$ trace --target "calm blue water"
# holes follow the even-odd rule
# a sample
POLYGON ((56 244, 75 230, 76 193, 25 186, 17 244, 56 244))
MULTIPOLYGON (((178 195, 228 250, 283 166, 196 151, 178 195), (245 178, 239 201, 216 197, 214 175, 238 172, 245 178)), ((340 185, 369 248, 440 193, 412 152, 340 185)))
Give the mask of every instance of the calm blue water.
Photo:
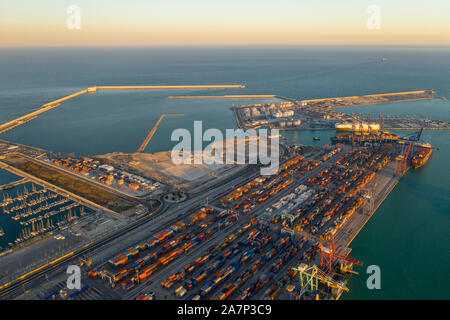
MULTIPOLYGON (((246 89, 200 91, 196 90, 116 92, 101 92, 76 98, 24 125, 0 136, 1 138, 57 151, 85 154, 100 154, 115 151, 132 152, 136 150, 161 113, 182 113, 186 116, 165 118, 146 150, 152 152, 171 149, 170 134, 174 128, 191 128, 194 120, 203 120, 204 128, 234 128, 236 124, 230 108, 231 104, 258 103, 262 101, 234 100, 169 100, 168 95, 276 94, 296 98, 316 98, 426 89, 435 89, 439 95, 449 97, 450 47, 419 48, 415 47, 220 47, 204 48, 160 48, 0 49, 0 117, 2 122, 26 113, 49 101, 93 85, 194 84, 246 84, 246 89), (389 58, 387 62, 380 63, 381 57, 389 58)), ((450 298, 445 280, 448 276, 449 257, 448 246, 450 188, 448 176, 448 164, 450 160, 449 132, 424 132, 423 138, 439 147, 425 167, 408 173, 352 244, 354 256, 364 261, 365 265, 376 264, 382 268, 382 290, 377 292, 369 291, 365 285, 365 267, 359 269, 361 276, 354 277, 350 284, 351 292, 343 297, 351 299, 400 298, 450 298)), ((346 112, 369 112, 375 117, 381 112, 392 115, 423 115, 450 121, 450 104, 441 100, 433 100, 341 109, 346 112)), ((312 137, 318 135, 322 139, 317 144, 329 143, 330 132, 286 132, 287 137, 305 144, 313 144, 312 137)))

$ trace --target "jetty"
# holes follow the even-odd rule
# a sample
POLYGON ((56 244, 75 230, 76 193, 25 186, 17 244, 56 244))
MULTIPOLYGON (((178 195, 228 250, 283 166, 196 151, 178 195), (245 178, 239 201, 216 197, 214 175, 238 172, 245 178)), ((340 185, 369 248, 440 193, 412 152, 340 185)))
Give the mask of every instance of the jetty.
POLYGON ((6 132, 33 120, 43 113, 48 111, 61 105, 62 103, 85 94, 91 94, 101 90, 156 90, 195 89, 199 90, 208 89, 236 89, 245 88, 245 85, 240 84, 236 85, 145 85, 123 86, 94 86, 63 97, 44 104, 39 109, 20 117, 0 125, 0 134, 6 132))
POLYGON ((0 185, 0 190, 3 190, 10 189, 25 183, 29 181, 27 178, 25 178, 6 184, 0 185))

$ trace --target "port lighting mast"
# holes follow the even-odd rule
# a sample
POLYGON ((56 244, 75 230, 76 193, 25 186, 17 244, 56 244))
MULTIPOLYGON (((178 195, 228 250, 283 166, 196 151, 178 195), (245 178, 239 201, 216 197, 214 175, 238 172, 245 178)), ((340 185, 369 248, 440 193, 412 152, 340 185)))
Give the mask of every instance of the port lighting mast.
POLYGON ((419 131, 418 131, 416 135, 409 137, 409 141, 407 151, 404 157, 400 163, 399 164, 398 168, 398 172, 400 176, 404 175, 406 171, 408 160, 410 154, 413 155, 416 144, 420 139, 424 128, 424 122, 423 122, 421 127, 419 131))

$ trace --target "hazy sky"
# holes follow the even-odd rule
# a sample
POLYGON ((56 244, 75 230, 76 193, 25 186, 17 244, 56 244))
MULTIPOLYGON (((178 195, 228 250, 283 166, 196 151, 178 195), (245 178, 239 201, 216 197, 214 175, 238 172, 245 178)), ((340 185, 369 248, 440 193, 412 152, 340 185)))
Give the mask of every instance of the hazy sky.
POLYGON ((373 44, 450 45, 450 0, 249 0, 0 0, 0 46, 50 46, 73 45, 183 45, 264 44, 373 44), (80 9, 80 29, 69 29, 66 24, 69 17, 67 10, 70 5, 77 5, 80 9), (371 13, 367 13, 367 8, 371 5, 377 5, 380 9, 380 29, 371 29, 367 28, 367 21, 371 13))

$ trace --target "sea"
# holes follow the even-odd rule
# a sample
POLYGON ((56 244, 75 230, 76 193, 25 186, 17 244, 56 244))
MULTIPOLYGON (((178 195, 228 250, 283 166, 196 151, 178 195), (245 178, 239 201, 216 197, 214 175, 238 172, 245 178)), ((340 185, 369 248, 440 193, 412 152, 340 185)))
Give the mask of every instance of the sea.
MULTIPOLYGON (((333 97, 429 89, 435 90, 439 96, 450 98, 450 47, 384 46, 265 46, 242 47, 219 46, 215 47, 146 47, 0 48, 0 123, 8 121, 38 108, 45 103, 94 85, 182 85, 245 84, 245 89, 125 91, 102 91, 72 99, 26 124, 0 135, 3 139, 59 152, 87 155, 136 151, 154 124, 162 113, 180 113, 184 116, 164 118, 145 152, 169 151, 176 142, 171 140, 171 133, 178 128, 192 129, 194 120, 202 120, 204 130, 211 128, 236 128, 235 118, 230 108, 234 105, 275 102, 279 99, 169 99, 171 95, 273 94, 298 99, 333 97)), ((450 262, 449 243, 450 219, 450 131, 423 131, 422 140, 430 142, 437 148, 426 165, 416 170, 409 170, 404 177, 351 244, 353 257, 364 262, 364 266, 355 268, 360 274, 352 277, 348 285, 350 290, 341 299, 450 299, 448 278, 450 262), (369 289, 367 267, 376 264, 380 269, 381 289, 369 289)), ((450 103, 441 99, 341 108, 342 112, 370 114, 375 119, 381 111, 385 115, 422 116, 450 122, 450 103)), ((283 135, 295 142, 309 145, 328 144, 335 131, 284 131, 283 135), (313 141, 313 136, 319 136, 321 141, 313 141)), ((19 179, 6 172, 0 172, 0 184, 19 179)), ((401 135, 411 135, 415 132, 403 131, 401 135)))

